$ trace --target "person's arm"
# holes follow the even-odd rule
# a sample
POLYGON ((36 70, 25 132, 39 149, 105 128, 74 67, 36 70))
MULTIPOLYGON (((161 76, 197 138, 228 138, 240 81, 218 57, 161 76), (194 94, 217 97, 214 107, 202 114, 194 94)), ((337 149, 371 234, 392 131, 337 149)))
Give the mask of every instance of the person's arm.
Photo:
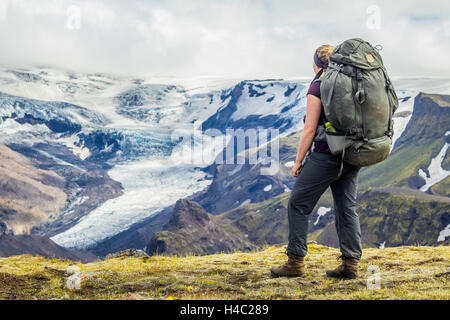
POLYGON ((298 171, 301 167, 303 160, 312 144, 315 134, 320 116, 321 110, 321 100, 314 95, 308 94, 307 99, 306 115, 304 127, 301 136, 299 144, 297 153, 296 162, 292 170, 292 176, 297 177, 298 171))

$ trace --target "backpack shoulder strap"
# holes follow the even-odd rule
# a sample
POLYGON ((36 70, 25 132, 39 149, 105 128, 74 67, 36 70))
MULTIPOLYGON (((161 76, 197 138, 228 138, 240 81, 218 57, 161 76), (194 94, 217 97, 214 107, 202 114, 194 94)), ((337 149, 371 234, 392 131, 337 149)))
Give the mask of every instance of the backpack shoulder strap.
POLYGON ((321 81, 321 77, 324 71, 324 69, 321 69, 315 76, 311 82, 311 83, 319 81, 321 81))

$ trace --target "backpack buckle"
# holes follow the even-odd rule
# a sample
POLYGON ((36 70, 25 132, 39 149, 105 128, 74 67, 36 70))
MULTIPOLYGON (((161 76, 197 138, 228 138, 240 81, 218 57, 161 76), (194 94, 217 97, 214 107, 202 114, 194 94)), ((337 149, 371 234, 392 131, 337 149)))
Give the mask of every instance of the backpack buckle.
POLYGON ((359 70, 357 70, 356 73, 356 77, 357 81, 362 81, 363 79, 363 75, 361 71, 359 70))

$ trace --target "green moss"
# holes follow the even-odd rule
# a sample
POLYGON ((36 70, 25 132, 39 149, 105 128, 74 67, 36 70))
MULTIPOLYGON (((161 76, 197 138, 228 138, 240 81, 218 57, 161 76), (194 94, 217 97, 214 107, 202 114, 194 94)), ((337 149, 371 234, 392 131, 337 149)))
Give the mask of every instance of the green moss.
POLYGON ((450 299, 448 266, 450 257, 450 246, 428 247, 403 247, 380 249, 364 249, 360 267, 360 278, 355 280, 341 281, 324 277, 325 270, 337 266, 338 249, 312 244, 307 247, 309 253, 306 259, 306 276, 302 278, 285 278, 271 279, 269 272, 271 267, 286 262, 283 246, 269 247, 261 251, 246 253, 218 254, 206 256, 171 257, 154 256, 144 260, 139 258, 112 259, 86 264, 75 264, 80 268, 82 277, 81 288, 77 290, 68 289, 65 284, 67 279, 66 269, 73 262, 61 260, 53 260, 27 255, 0 259, 0 299, 165 299, 169 297, 176 299, 383 299, 450 299), (381 289, 372 290, 367 287, 367 278, 372 274, 367 272, 367 267, 377 265, 381 272, 381 289))
POLYGON ((439 202, 425 196, 423 198, 413 195, 403 195, 369 192, 362 196, 362 204, 358 210, 360 217, 361 224, 366 230, 365 234, 371 234, 370 238, 363 239, 366 243, 370 242, 374 243, 386 241, 388 245, 397 245, 418 243, 430 245, 435 244, 440 230, 444 227, 442 222, 447 220, 450 215, 450 203, 445 201, 439 202))
POLYGON ((446 153, 444 157, 444 159, 441 165, 444 170, 450 170, 450 148, 448 148, 446 153))
POLYGON ((431 192, 434 194, 443 196, 450 197, 450 176, 447 177, 447 178, 436 184, 431 187, 431 192))

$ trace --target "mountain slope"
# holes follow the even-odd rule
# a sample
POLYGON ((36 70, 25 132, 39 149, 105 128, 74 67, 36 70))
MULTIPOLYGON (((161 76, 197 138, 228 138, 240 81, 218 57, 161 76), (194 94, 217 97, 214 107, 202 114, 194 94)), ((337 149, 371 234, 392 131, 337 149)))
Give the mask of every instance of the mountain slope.
POLYGON ((174 208, 173 214, 169 222, 164 226, 163 230, 155 234, 147 246, 146 252, 152 255, 164 253, 164 254, 179 255, 197 254, 201 255, 222 252, 230 252, 236 250, 243 250, 247 251, 256 248, 252 243, 247 240, 244 235, 230 226, 223 223, 220 219, 209 214, 197 203, 182 199, 177 201, 174 208))
MULTIPOLYGON (((291 177, 290 168, 295 158, 300 132, 279 139, 280 151, 280 169, 275 175, 267 176, 260 174, 261 164, 251 165, 246 164, 241 166, 228 164, 218 165, 212 168, 214 179, 209 188, 193 198, 209 211, 217 214, 232 209, 221 216, 230 219, 230 223, 249 235, 249 239, 257 243, 278 243, 285 241, 287 232, 286 205, 288 195, 282 195, 284 191, 288 191, 296 180, 291 177)), ((441 181, 435 180, 443 174, 435 168, 441 166, 443 171, 448 170, 448 151, 439 158, 438 153, 442 154, 449 138, 445 133, 450 130, 449 95, 442 95, 420 93, 411 104, 412 113, 396 114, 396 124, 403 117, 409 117, 405 128, 400 130, 401 137, 397 137, 393 152, 384 162, 368 168, 363 168, 359 181, 359 190, 363 191, 370 187, 395 185, 408 186, 410 192, 425 187, 425 179, 436 183, 424 191, 446 196, 449 189, 448 178, 441 181)), ((312 214, 310 221, 310 232, 314 232, 332 222, 332 198, 327 192, 321 199, 312 214)), ((437 229, 447 226, 439 223, 433 227, 422 225, 425 229, 433 235, 434 239, 423 240, 427 243, 435 243, 437 229)), ((405 201, 404 205, 413 205, 411 201, 405 201)), ((374 241, 366 241, 371 245, 375 245, 374 241)), ((404 194, 399 194, 400 198, 404 200, 404 194)), ((329 227, 332 234, 334 227, 329 227)), ((404 97, 405 101, 412 97, 404 97)), ((416 237, 421 233, 415 232, 416 237)), ((429 202, 426 207, 431 208, 429 202)))
MULTIPOLYGON (((420 93, 415 99, 413 113, 402 135, 397 141, 391 154, 386 160, 363 171, 361 175, 361 188, 393 185, 404 186, 408 186, 418 189, 425 186, 426 180, 435 172, 430 172, 434 166, 441 166, 441 162, 431 165, 432 159, 436 157, 445 146, 448 139, 447 133, 450 129, 450 95, 444 95, 420 93)), ((448 157, 448 152, 440 161, 446 162, 448 157)), ((428 186, 424 191, 430 191, 428 186)))
POLYGON ((33 235, 21 235, 15 236, 4 234, 0 236, 0 257, 5 257, 23 255, 29 254, 43 256, 52 259, 66 259, 74 261, 89 262, 94 261, 98 259, 95 255, 85 252, 69 250, 58 245, 49 239, 41 236, 33 235))
MULTIPOLYGON (((362 241, 366 246, 376 246, 381 245, 386 246, 413 245, 448 245, 450 241, 450 236, 441 234, 450 223, 450 198, 430 195, 412 189, 391 187, 365 191, 359 196, 357 211, 360 218, 362 241)), ((314 234, 312 238, 320 243, 337 247, 338 241, 333 220, 328 225, 314 234)))
MULTIPOLYGON (((450 240, 449 235, 442 241, 438 241, 441 233, 450 223, 450 198, 428 195, 416 190, 405 188, 389 188, 387 189, 373 189, 361 192, 358 197, 356 209, 360 217, 362 232, 362 241, 365 246, 372 247, 377 246, 384 242, 386 246, 411 245, 419 244, 430 245, 448 244, 450 240)), ((248 234, 248 239, 257 244, 277 244, 287 242, 288 232, 287 201, 288 203, 289 193, 285 193, 260 203, 253 204, 234 209, 221 214, 220 217, 244 233, 248 234)), ((326 245, 337 247, 338 243, 334 223, 334 213, 332 209, 332 200, 329 195, 324 194, 321 205, 316 206, 309 220, 310 239, 326 245), (328 211, 319 209, 327 207, 331 209, 328 211)))
POLYGON ((66 195, 63 191, 66 182, 64 178, 52 171, 39 169, 35 167, 29 159, 14 151, 4 145, 0 144, 0 220, 7 225, 8 229, 12 230, 16 234, 30 233, 31 228, 55 219, 58 213, 66 204, 66 195))
POLYGON ((122 191, 121 184, 111 179, 103 169, 93 163, 89 163, 85 166, 72 164, 68 161, 76 161, 73 154, 64 149, 49 145, 39 147, 51 152, 57 153, 60 158, 55 159, 47 153, 40 153, 38 147, 33 148, 11 143, 10 147, 0 144, 0 191, 0 222, 4 222, 15 234, 30 233, 51 236, 57 232, 68 228, 82 217, 106 200, 119 196, 122 191), (67 161, 60 161, 61 157, 67 161))
POLYGON ((337 264, 338 250, 311 243, 308 247, 309 254, 306 259, 306 276, 302 278, 270 278, 270 267, 284 263, 286 259, 284 247, 271 247, 255 252, 179 257, 156 256, 139 258, 118 258, 86 264, 78 264, 81 274, 81 288, 76 290, 67 289, 66 284, 68 275, 66 271, 73 262, 33 257, 28 255, 8 258, 0 258, 0 299, 165 299, 169 298, 190 300, 199 299, 255 300, 260 299, 344 299, 352 300, 371 299, 435 299, 450 300, 449 274, 450 246, 430 247, 402 247, 381 249, 364 249, 361 262, 359 279, 343 281, 326 278, 325 269, 334 268, 337 264), (375 267, 379 269, 379 287, 376 286, 376 274, 372 273, 375 267))
POLYGON ((226 129, 235 128, 247 129, 262 128, 268 129, 271 128, 279 129, 281 133, 297 126, 305 112, 298 107, 304 106, 306 99, 305 91, 306 87, 298 82, 292 82, 281 79, 268 79, 266 80, 246 80, 240 82, 232 88, 222 91, 221 99, 226 102, 216 113, 203 122, 203 130, 213 129, 225 132, 226 129))
POLYGON ((89 251, 95 254, 95 255, 103 257, 109 254, 132 248, 135 249, 144 249, 153 237, 155 233, 159 232, 169 221, 173 213, 173 205, 166 208, 161 212, 154 215, 134 225, 128 229, 98 243, 93 247, 89 251))
MULTIPOLYGON (((262 155, 269 154, 267 150, 267 146, 253 148, 245 151, 250 155, 258 154, 260 158, 254 163, 249 163, 248 158, 245 164, 213 164, 206 170, 214 176, 212 183, 207 189, 192 196, 192 199, 200 204, 209 212, 216 214, 247 204, 260 202, 280 194, 288 190, 293 187, 294 180, 291 175, 291 168, 295 160, 296 154, 296 150, 300 136, 300 132, 296 132, 278 139, 279 151, 279 161, 275 164, 277 172, 273 174, 265 174, 262 170, 268 167, 262 155)), ((243 151, 240 156, 246 154, 243 151)))

